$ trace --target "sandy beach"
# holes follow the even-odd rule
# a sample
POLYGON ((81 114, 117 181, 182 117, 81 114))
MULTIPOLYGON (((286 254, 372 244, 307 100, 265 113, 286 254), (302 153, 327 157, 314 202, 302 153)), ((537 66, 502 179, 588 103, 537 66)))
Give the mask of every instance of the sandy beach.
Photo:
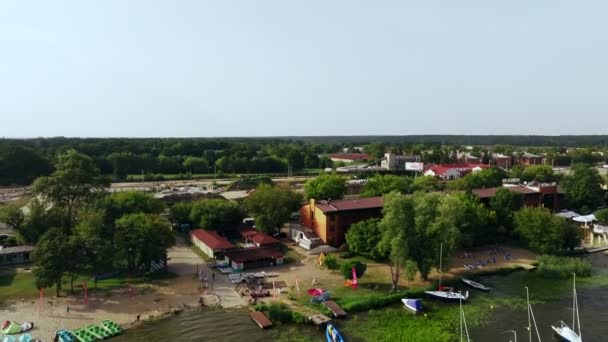
MULTIPOLYGON (((128 328, 138 324, 136 316, 140 315, 140 321, 161 318, 189 308, 199 306, 202 284, 196 276, 197 264, 211 280, 211 270, 205 265, 203 260, 190 249, 179 237, 177 244, 169 250, 168 270, 179 276, 165 281, 158 285, 145 285, 133 286, 131 292, 126 287, 110 291, 98 292, 92 291, 87 304, 83 303, 85 298, 68 296, 59 298, 47 297, 42 302, 36 298, 19 300, 7 303, 0 308, 0 320, 12 320, 17 322, 32 321, 35 325, 31 333, 34 338, 51 341, 56 330, 64 328, 71 330, 98 323, 105 319, 110 319, 128 328), (69 313, 66 311, 69 304, 69 313)), ((241 307, 247 304, 236 292, 234 286, 227 277, 217 274, 213 283, 209 282, 209 288, 203 295, 205 305, 212 307, 241 307)))

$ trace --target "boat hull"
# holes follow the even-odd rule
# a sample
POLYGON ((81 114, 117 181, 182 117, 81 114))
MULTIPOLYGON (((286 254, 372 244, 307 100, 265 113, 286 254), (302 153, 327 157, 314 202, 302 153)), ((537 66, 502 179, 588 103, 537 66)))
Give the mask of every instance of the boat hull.
POLYGON ((581 337, 576 334, 573 330, 566 326, 558 327, 552 326, 552 329, 555 335, 561 339, 561 341, 570 342, 580 342, 582 341, 581 337))
POLYGON ((463 301, 463 302, 467 300, 468 296, 453 292, 437 291, 425 291, 426 295, 432 298, 447 302, 456 302, 463 301))

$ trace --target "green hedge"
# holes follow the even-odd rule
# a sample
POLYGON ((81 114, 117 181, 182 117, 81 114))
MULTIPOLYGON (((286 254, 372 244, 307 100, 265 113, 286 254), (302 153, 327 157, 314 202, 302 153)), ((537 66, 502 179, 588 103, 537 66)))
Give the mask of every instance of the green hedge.
POLYGON ((348 312, 362 312, 380 308, 393 304, 399 303, 402 298, 407 297, 421 297, 425 294, 423 289, 414 289, 416 290, 411 290, 392 293, 384 295, 376 295, 360 296, 353 298, 342 300, 338 300, 343 309, 348 312))
POLYGON ((268 304, 262 303, 255 306, 255 310, 259 311, 266 312, 270 320, 274 322, 287 323, 297 323, 299 324, 307 322, 307 318, 303 315, 297 312, 291 310, 283 303, 274 303, 268 304))
POLYGON ((572 277, 575 272, 577 276, 586 277, 590 276, 592 271, 591 263, 587 260, 573 257, 562 257, 547 255, 543 255, 537 258, 538 264, 537 271, 542 275, 547 277, 564 279, 572 277))

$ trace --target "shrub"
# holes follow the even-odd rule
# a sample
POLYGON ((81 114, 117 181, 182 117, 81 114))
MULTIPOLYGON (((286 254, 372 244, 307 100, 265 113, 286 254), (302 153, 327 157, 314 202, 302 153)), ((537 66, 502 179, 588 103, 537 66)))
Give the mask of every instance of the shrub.
POLYGON ((352 268, 354 267, 356 272, 357 278, 359 278, 363 276, 367 268, 367 265, 359 261, 355 260, 349 260, 351 261, 346 261, 341 263, 340 268, 340 270, 345 279, 352 279, 352 268))
POLYGON ((348 300, 340 301, 340 304, 345 311, 350 312, 362 312, 381 308, 396 303, 400 302, 401 298, 406 297, 420 297, 424 295, 423 290, 409 290, 411 291, 399 292, 383 295, 359 296, 352 298, 348 300))
POLYGON ((326 256, 323 262, 324 266, 331 270, 335 270, 339 268, 340 266, 338 261, 335 255, 331 254, 330 254, 326 256))
POLYGON ((297 312, 292 311, 283 303, 274 303, 268 304, 260 303, 255 306, 255 310, 260 311, 266 312, 270 320, 274 322, 289 323, 304 323, 307 321, 306 317, 301 314, 297 312))
POLYGON ((589 261, 584 259, 569 257, 562 257, 547 255, 543 255, 538 258, 538 272, 542 275, 548 277, 565 279, 571 277, 574 272, 577 276, 586 277, 591 276, 592 267, 589 261))

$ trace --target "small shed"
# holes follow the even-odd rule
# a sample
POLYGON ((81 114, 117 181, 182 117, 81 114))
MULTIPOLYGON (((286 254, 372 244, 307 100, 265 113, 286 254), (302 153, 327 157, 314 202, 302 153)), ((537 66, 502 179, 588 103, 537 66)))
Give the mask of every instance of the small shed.
POLYGON ((36 248, 33 246, 17 246, 13 247, 6 247, 4 248, 0 247, 0 266, 25 264, 32 262, 32 253, 36 248))
POLYGON ((312 230, 308 228, 304 227, 300 225, 295 225, 291 224, 289 229, 290 231, 290 237, 293 241, 297 242, 299 246, 307 250, 310 250, 321 244, 322 244, 322 240, 316 236, 312 230))
POLYGON ((279 265, 283 264, 283 260, 284 256, 283 253, 276 249, 270 248, 247 248, 245 249, 241 249, 229 250, 224 253, 225 259, 231 266, 234 270, 239 271, 252 268, 270 266, 279 265))
POLYGON ((280 243, 280 241, 273 237, 264 233, 257 231, 250 227, 246 225, 241 225, 239 228, 239 233, 247 245, 258 247, 263 247, 278 246, 280 243))
POLYGON ((224 237, 220 236, 217 232, 200 229, 196 229, 190 231, 191 242, 197 247, 204 253, 208 256, 212 258, 219 259, 223 258, 226 251, 231 250, 235 248, 233 244, 224 237))

